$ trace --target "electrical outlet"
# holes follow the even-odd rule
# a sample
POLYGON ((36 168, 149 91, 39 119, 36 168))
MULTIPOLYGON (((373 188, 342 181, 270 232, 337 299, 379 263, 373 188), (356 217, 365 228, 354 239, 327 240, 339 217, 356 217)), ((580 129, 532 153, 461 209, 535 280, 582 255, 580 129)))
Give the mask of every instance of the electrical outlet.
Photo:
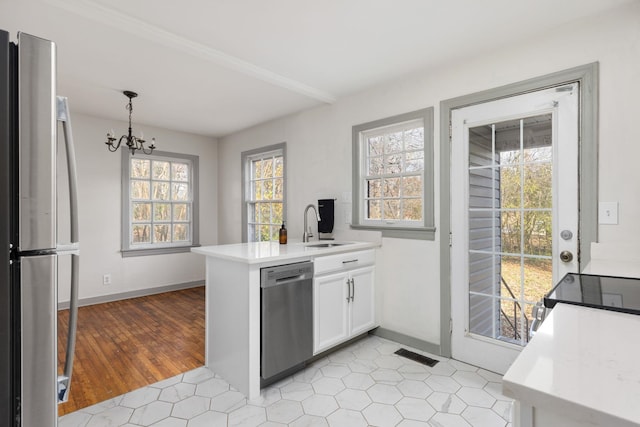
POLYGON ((103 285, 108 286, 109 284, 110 286, 112 282, 111 278, 111 274, 104 274, 103 277, 103 285))

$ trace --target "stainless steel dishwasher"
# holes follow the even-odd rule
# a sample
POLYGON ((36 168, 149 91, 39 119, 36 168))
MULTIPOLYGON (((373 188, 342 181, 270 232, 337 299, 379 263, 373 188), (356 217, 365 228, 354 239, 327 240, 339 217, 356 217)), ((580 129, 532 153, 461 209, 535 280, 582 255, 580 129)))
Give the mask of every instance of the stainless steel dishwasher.
POLYGON ((309 262, 298 263, 271 267, 261 269, 261 374, 263 385, 272 380, 278 379, 283 375, 293 371, 295 367, 304 366, 304 362, 310 359, 313 354, 313 295, 312 291, 313 263, 309 262))

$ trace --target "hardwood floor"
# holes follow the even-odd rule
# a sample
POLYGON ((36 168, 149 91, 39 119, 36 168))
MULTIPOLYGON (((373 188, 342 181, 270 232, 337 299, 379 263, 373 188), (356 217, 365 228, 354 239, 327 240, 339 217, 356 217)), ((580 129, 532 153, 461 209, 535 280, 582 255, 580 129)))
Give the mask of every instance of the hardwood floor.
MULTIPOLYGON (((78 324, 75 357, 69 401, 58 406, 60 416, 198 367, 204 365, 205 313, 204 286, 190 289, 83 307, 79 307, 78 324)), ((68 310, 59 311, 58 322, 58 344, 59 360, 64 361, 68 323, 68 310)), ((64 368, 60 363, 59 372, 64 368)))

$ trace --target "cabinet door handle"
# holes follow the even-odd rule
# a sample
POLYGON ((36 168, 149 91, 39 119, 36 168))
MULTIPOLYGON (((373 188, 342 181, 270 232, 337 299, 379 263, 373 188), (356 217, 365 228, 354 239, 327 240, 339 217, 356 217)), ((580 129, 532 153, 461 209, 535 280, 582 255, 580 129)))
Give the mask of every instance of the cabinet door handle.
POLYGON ((353 302, 355 294, 355 289, 354 278, 352 278, 350 279, 351 285, 351 301, 353 302))
POLYGON ((350 260, 342 261, 343 264, 353 263, 358 262, 358 259, 352 259, 354 260, 350 260))
POLYGON ((346 283, 348 288, 348 296, 346 297, 346 301, 349 302, 351 298, 351 292, 350 279, 347 279, 346 283))

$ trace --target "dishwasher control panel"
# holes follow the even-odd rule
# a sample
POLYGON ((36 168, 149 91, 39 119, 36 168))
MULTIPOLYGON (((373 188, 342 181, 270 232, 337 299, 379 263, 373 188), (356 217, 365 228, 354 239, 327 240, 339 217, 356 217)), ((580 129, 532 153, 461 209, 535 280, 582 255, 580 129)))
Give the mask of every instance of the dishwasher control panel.
POLYGON ((289 264, 263 268, 261 270, 261 288, 277 285, 285 281, 311 279, 314 271, 313 263, 309 262, 303 262, 299 263, 289 264))

